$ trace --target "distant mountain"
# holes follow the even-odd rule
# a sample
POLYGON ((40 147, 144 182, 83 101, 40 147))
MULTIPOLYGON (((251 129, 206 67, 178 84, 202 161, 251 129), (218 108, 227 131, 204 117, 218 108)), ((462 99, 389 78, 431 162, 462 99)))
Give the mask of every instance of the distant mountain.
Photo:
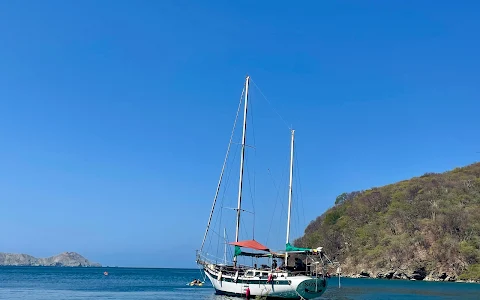
POLYGON ((45 258, 36 258, 32 256, 26 254, 22 254, 0 253, 0 266, 47 266, 70 267, 101 267, 101 264, 91 262, 79 254, 75 252, 65 252, 51 257, 45 258))
POLYGON ((427 173, 422 176, 381 187, 357 192, 345 193, 337 197, 335 205, 309 224, 305 231, 304 236, 295 241, 296 246, 313 247, 321 246, 342 264, 342 273, 347 276, 452 281, 463 280, 480 281, 480 162, 440 174, 434 173, 427 173))

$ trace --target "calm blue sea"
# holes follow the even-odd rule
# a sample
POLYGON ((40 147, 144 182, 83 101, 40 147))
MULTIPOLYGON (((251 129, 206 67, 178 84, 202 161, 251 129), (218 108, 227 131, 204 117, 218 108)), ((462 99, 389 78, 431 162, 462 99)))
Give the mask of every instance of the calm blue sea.
MULTIPOLYGON (((202 277, 199 270, 181 269, 150 269, 128 268, 62 268, 40 267, 0 267, 0 299, 49 300, 119 299, 127 300, 200 299, 220 300, 225 299, 239 299, 229 297, 215 296, 214 291, 209 283, 203 287, 190 287, 185 285, 193 279, 202 277), (108 272, 108 276, 103 275, 104 270, 108 272)), ((342 279, 340 288, 338 288, 338 279, 331 279, 329 288, 321 299, 360 299, 364 300, 391 299, 480 299, 480 288, 479 284, 381 280, 367 279, 342 279)))

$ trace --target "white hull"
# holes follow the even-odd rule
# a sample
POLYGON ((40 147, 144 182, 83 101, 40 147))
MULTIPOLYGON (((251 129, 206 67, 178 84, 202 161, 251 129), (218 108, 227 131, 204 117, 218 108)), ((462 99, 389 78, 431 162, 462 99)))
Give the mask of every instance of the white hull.
POLYGON ((270 298, 297 299, 312 299, 320 297, 326 289, 327 285, 327 281, 322 278, 316 278, 308 276, 286 276, 286 273, 272 273, 277 276, 271 282, 267 282, 267 278, 249 277, 239 276, 236 281, 234 276, 221 275, 219 279, 219 273, 206 268, 205 273, 211 282, 218 294, 235 295, 245 297, 247 288, 250 288, 250 295, 253 299, 257 296, 266 296, 270 298), (280 277, 280 274, 285 274, 285 277, 280 277))

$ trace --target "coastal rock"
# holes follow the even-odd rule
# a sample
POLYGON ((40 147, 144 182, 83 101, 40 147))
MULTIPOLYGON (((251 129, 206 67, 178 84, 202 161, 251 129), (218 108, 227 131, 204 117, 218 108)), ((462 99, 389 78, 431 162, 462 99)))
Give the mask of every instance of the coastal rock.
POLYGON ((418 273, 413 273, 411 276, 412 279, 418 280, 422 280, 427 276, 418 273))
POLYGON ((364 270, 362 270, 359 275, 361 278, 370 278, 370 274, 364 270))
POLYGON ((457 281, 457 274, 453 272, 449 272, 441 271, 439 272, 432 272, 426 276, 424 280, 427 281, 457 281))
POLYGON ((444 281, 448 281, 452 282, 456 281, 456 276, 454 275, 448 275, 445 279, 444 281))
POLYGON ((425 281, 439 281, 441 280, 437 277, 430 274, 429 275, 428 274, 424 280, 425 281))
POLYGON ((424 280, 426 278, 427 274, 426 269, 423 267, 419 268, 417 268, 410 277, 416 280, 424 280))
POLYGON ((395 271, 393 275, 393 279, 401 279, 408 280, 412 278, 403 272, 403 271, 402 271, 399 270, 395 271))
POLYGON ((101 267, 101 264, 91 262, 79 254, 75 252, 65 252, 58 255, 46 258, 36 258, 32 256, 24 254, 0 253, 0 266, 48 266, 71 267, 101 267))
POLYGON ((391 270, 385 274, 385 278, 390 279, 392 279, 395 273, 395 271, 393 270, 391 270))

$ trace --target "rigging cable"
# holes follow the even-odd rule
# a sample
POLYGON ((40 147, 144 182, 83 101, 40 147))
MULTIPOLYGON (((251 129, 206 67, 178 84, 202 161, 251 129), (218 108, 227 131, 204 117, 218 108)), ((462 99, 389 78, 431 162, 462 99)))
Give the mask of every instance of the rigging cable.
MULTIPOLYGON (((218 230, 219 232, 222 226, 223 211, 223 207, 225 200, 226 192, 228 189, 233 168, 229 168, 227 172, 225 182, 221 199, 220 205, 222 209, 220 210, 219 217, 215 219, 215 222, 213 228, 216 228, 218 222, 218 230)), ((233 162, 230 162, 233 164, 237 155, 239 147, 235 147, 235 149, 233 155, 233 162)), ((209 246, 210 248, 212 242, 210 239, 208 248, 209 246)), ((218 254, 219 243, 217 243, 217 252, 218 254)))
MULTIPOLYGON (((231 252, 231 247, 227 247, 227 250, 229 257, 233 257, 233 254, 231 252)), ((228 233, 226 233, 226 238, 225 242, 226 244, 229 239, 228 236, 228 233)))
POLYGON ((303 203, 303 199, 301 197, 301 193, 300 174, 299 176, 300 171, 299 169, 297 156, 295 156, 294 161, 297 166, 294 171, 295 183, 295 185, 299 187, 295 189, 294 188, 295 197, 296 201, 301 205, 297 205, 295 210, 294 213, 296 223, 295 224, 295 230, 296 234, 301 235, 300 228, 302 228, 300 220, 301 219, 299 210, 300 212, 301 210, 303 217, 303 224, 305 224, 305 212, 303 203))
POLYGON ((298 156, 295 156, 297 174, 297 178, 298 182, 300 200, 303 218, 303 224, 306 225, 306 221, 304 204, 303 197, 301 181, 302 182, 300 175, 301 174, 300 167, 298 161, 298 156))
MULTIPOLYGON (((231 181, 230 180, 233 168, 230 168, 227 172, 224 186, 220 204, 221 206, 220 215, 215 221, 214 228, 216 228, 217 224, 218 221, 218 228, 220 232, 222 225, 223 211, 225 199, 226 197, 226 193, 228 189, 229 185, 231 181)), ((230 163, 234 164, 235 163, 238 152, 239 147, 235 147, 234 150, 235 148, 232 158, 233 156, 233 161, 230 163)), ((218 251, 218 243, 217 245, 217 253, 218 251)), ((232 203, 227 203, 228 206, 232 203)), ((209 247, 211 243, 211 239, 209 245, 209 247)))
MULTIPOLYGON (((269 105, 274 112, 281 120, 286 126, 289 130, 290 131, 292 130, 292 126, 289 126, 287 122, 285 120, 275 108, 271 102, 265 95, 260 88, 251 77, 250 80, 262 96, 269 105)), ((270 225, 270 227, 269 232, 270 232, 272 224, 273 224, 273 219, 272 217, 272 222, 270 225)), ((283 205, 283 201, 282 203, 282 213, 284 209, 283 205)), ((277 189, 277 190, 279 194, 279 189, 277 189)), ((278 196, 277 199, 278 201, 278 196)), ((268 237, 267 240, 268 242, 268 237)))
POLYGON ((237 111, 230 139, 222 168, 214 199, 212 206, 211 212, 209 218, 203 240, 201 245, 200 252, 203 250, 204 245, 208 232, 212 217, 217 199, 221 184, 225 167, 227 162, 230 149, 235 130, 236 125, 241 107, 242 102, 242 98, 245 91, 245 87, 244 87, 241 94, 240 101, 237 111))
MULTIPOLYGON (((276 201, 274 207, 273 213, 272 214, 272 218, 270 224, 267 238, 266 242, 268 245, 268 239, 269 241, 270 234, 274 219, 276 208, 279 201, 280 195, 280 190, 275 183, 275 181, 270 171, 270 169, 267 169, 269 174, 271 178, 275 189, 276 189, 277 193, 276 201)), ((281 216, 285 209, 283 203, 284 202, 279 202, 281 203, 281 208, 280 214, 281 216)), ((282 174, 281 178, 280 183, 283 183, 285 178, 285 170, 282 174)), ((287 158, 284 159, 287 160, 287 158)))
POLYGON ((287 122, 285 120, 278 112, 274 107, 272 104, 263 93, 259 87, 256 84, 251 77, 250 80, 253 84, 258 90, 263 97, 271 107, 272 109, 280 118, 287 127, 290 131, 291 130, 291 126, 289 126, 287 122))
MULTIPOLYGON (((252 191, 252 185, 250 179, 249 169, 250 161, 251 160, 247 159, 247 176, 249 184, 250 198, 251 198, 253 214, 253 222, 252 235, 252 239, 255 239, 255 200, 254 202, 255 194, 255 174, 256 176, 255 167, 255 163, 253 163, 253 194, 252 191)), ((256 148, 255 129, 254 122, 253 105, 253 101, 250 100, 250 118, 252 125, 249 127, 252 129, 253 141, 254 157, 254 161, 256 161, 256 155, 257 153, 256 148)))
MULTIPOLYGON (((292 225, 291 236, 294 236, 298 234, 299 226, 300 228, 299 221, 299 212, 298 205, 296 205, 292 207, 292 225)), ((293 191, 292 198, 292 202, 295 201, 295 203, 299 202, 298 192, 297 188, 292 188, 292 193, 293 191)), ((296 176, 296 171, 297 167, 294 168, 294 174, 293 172, 294 179, 292 184, 296 186, 298 182, 297 183, 298 178, 296 176)), ((295 156, 294 156, 294 160, 295 164, 296 162, 295 156)), ((296 239, 292 239, 292 244, 293 242, 296 239)))
MULTIPOLYGON (((216 228, 218 222, 218 228, 220 232, 222 225, 223 211, 226 194, 226 192, 228 189, 233 168, 229 168, 227 172, 224 186, 220 204, 222 209, 220 210, 219 217, 216 218, 214 223, 213 228, 216 228)), ((235 148, 232 158, 233 156, 233 161, 230 163, 234 164, 235 163, 239 147, 235 147, 234 150, 235 148)), ((209 242, 208 249, 210 248, 212 241, 210 240, 209 242)), ((217 246, 217 253, 218 251, 218 244, 217 246)), ((228 205, 232 203, 227 203, 228 205)))
MULTIPOLYGON (((295 211, 294 210, 295 222, 295 232, 297 235, 301 234, 300 231, 301 226, 300 223, 300 205, 297 205, 295 211)), ((303 201, 301 204, 301 200, 299 196, 299 189, 295 189, 294 191, 296 202, 302 205, 303 207, 303 201)), ((296 179, 295 184, 298 185, 298 178, 299 177, 295 176, 296 179)), ((298 175, 298 172, 296 172, 297 174, 295 175, 298 175)), ((294 159, 295 161, 296 163, 296 159, 294 159)))

